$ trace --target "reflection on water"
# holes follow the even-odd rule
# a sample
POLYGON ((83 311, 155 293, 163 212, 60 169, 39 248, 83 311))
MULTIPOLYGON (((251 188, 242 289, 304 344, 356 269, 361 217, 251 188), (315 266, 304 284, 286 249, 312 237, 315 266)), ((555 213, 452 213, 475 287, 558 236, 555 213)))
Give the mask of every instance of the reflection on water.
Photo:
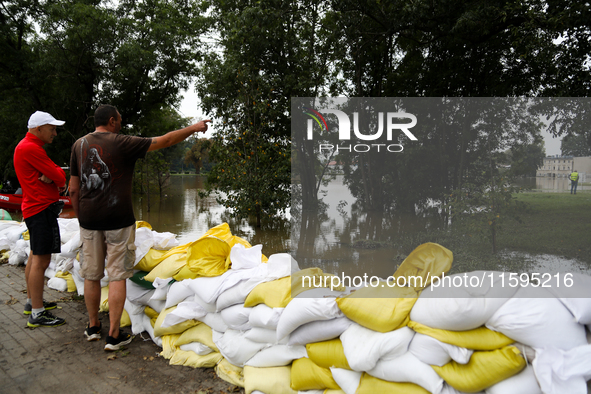
MULTIPOLYGON (((571 185, 570 180, 564 177, 557 178, 553 177, 531 177, 529 178, 521 178, 516 181, 516 185, 520 186, 537 191, 546 192, 557 192, 559 193, 570 192, 571 185)), ((580 182, 579 183, 576 190, 591 190, 591 186, 582 186, 580 182)))
MULTIPOLYGON (((268 256, 275 253, 290 252, 301 267, 320 267, 326 272, 337 274, 386 277, 393 274, 404 256, 392 246, 400 236, 413 234, 428 228, 440 228, 442 219, 432 212, 416 215, 393 212, 362 212, 356 208, 352 195, 339 177, 322 188, 325 192, 324 202, 328 205, 322 214, 300 213, 294 216, 291 229, 288 220, 258 229, 249 221, 232 218, 231 212, 217 203, 214 196, 199 198, 198 191, 203 188, 203 178, 198 176, 173 176, 162 198, 134 195, 134 208, 136 219, 148 222, 155 231, 175 233, 180 244, 185 244, 196 240, 211 228, 225 222, 229 224, 232 234, 242 237, 253 245, 262 244, 264 254, 268 256)), ((543 191, 568 192, 569 188, 568 180, 564 178, 527 178, 519 181, 518 185, 543 191)), ((73 210, 65 210, 61 217, 74 217, 73 210)), ((10 212, 14 220, 22 220, 21 214, 10 212)))
POLYGON ((225 222, 229 224, 232 234, 245 239, 253 245, 262 244, 264 254, 268 255, 289 250, 289 225, 285 223, 280 223, 258 229, 246 220, 238 220, 231 217, 231 212, 217 203, 214 195, 204 198, 199 197, 199 190, 203 189, 204 177, 196 176, 173 176, 162 200, 152 195, 150 201, 144 196, 134 195, 134 209, 137 220, 142 220, 150 223, 154 231, 175 233, 180 244, 188 243, 196 240, 211 228, 225 222))
POLYGON ((326 272, 351 276, 370 276, 386 277, 392 275, 402 259, 399 251, 391 246, 400 235, 407 235, 430 228, 438 228, 441 224, 441 219, 436 215, 418 215, 395 212, 360 212, 355 205, 355 199, 343 183, 343 176, 339 176, 323 188, 326 194, 322 200, 328 205, 323 213, 303 212, 294 216, 292 224, 292 252, 301 268, 320 267, 326 272))

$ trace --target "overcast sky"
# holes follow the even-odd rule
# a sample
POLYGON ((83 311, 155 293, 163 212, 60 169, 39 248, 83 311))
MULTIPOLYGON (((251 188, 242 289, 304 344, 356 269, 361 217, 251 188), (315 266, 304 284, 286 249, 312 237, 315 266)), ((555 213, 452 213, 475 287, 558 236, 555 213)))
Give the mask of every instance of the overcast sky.
MULTIPOLYGON (((181 103, 179 111, 183 117, 192 117, 196 121, 201 118, 206 119, 207 114, 203 114, 198 106, 199 101, 197 95, 194 91, 192 87, 184 93, 184 98, 181 103)), ((560 151, 561 139, 553 138, 548 132, 543 132, 545 142, 546 154, 548 156, 559 155, 560 151)), ((208 139, 212 136, 215 129, 216 120, 212 118, 212 122, 207 132, 203 136, 208 139)))

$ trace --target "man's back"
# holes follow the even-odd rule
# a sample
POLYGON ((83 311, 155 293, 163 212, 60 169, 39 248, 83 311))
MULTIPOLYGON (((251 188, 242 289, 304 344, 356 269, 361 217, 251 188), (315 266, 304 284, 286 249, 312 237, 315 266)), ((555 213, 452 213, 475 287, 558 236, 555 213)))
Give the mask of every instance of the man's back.
POLYGON ((137 159, 145 157, 152 139, 124 135, 108 132, 93 132, 77 140, 72 148, 71 163, 71 175, 80 178, 79 210, 78 217, 81 226, 88 229, 97 230, 110 230, 122 228, 132 225, 135 221, 132 203, 132 183, 135 164, 137 159))

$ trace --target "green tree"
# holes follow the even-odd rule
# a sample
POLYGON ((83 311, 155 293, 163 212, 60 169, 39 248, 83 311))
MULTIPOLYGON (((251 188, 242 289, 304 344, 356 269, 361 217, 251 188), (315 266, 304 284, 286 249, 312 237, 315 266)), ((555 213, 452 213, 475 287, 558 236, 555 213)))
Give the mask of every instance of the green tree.
POLYGON ((67 122, 64 129, 47 149, 50 157, 60 164, 69 163, 69 150, 75 139, 94 129, 92 114, 98 103, 109 103, 117 106, 123 117, 123 133, 145 133, 136 127, 141 120, 166 108, 178 106, 181 91, 188 87, 190 79, 195 76, 200 46, 200 37, 204 27, 202 4, 197 2, 152 0, 141 1, 127 0, 112 2, 100 0, 34 1, 6 0, 0 8, 0 28, 3 32, 1 42, 3 53, 0 63, 0 82, 4 94, 0 98, 0 134, 6 148, 0 155, 0 167, 11 166, 11 151, 24 134, 28 116, 36 110, 44 110, 67 122))
POLYGON ((561 152, 563 156, 584 157, 591 156, 591 145, 588 144, 588 141, 584 134, 578 135, 569 135, 564 137, 561 142, 561 152))
POLYGON ((216 164, 208 176, 208 190, 219 190, 225 193, 218 199, 225 205, 233 209, 235 215, 244 217, 253 215, 260 226, 262 217, 275 216, 290 204, 290 98, 297 96, 314 96, 320 93, 328 70, 325 56, 317 51, 318 23, 320 10, 326 3, 265 0, 255 3, 248 1, 227 2, 215 0, 211 2, 211 23, 220 39, 216 43, 218 49, 206 56, 197 89, 201 97, 203 111, 222 121, 216 124, 216 134, 210 156, 216 164))
POLYGON ((184 163, 188 164, 192 164, 196 170, 196 173, 199 174, 202 168, 209 163, 209 154, 212 147, 212 140, 205 138, 198 138, 195 142, 190 149, 185 152, 184 163))

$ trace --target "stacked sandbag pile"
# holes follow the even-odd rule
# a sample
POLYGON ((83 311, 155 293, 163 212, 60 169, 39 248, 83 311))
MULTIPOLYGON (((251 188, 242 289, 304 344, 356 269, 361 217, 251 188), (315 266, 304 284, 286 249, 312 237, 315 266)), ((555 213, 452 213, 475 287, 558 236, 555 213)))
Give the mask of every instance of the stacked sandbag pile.
POLYGON ((147 332, 171 364, 193 367, 213 367, 222 379, 245 388, 246 393, 427 393, 485 393, 489 394, 536 393, 586 393, 591 373, 591 346, 587 342, 585 325, 591 325, 591 298, 584 298, 591 288, 591 277, 574 274, 572 287, 509 286, 508 274, 491 271, 452 275, 485 278, 477 287, 465 279, 462 286, 439 286, 438 279, 450 270, 453 258, 450 250, 433 243, 421 245, 407 257, 392 278, 408 279, 408 287, 390 287, 387 281, 361 288, 338 287, 330 289, 331 275, 317 268, 300 269, 288 254, 262 255, 262 245, 252 246, 246 241, 231 234, 226 223, 211 229, 195 242, 179 246, 174 244, 144 247, 138 255, 136 276, 128 280, 126 308, 133 333, 147 332), (313 278, 325 288, 312 285, 303 278, 313 278), (423 281, 410 282, 419 276, 423 281))

